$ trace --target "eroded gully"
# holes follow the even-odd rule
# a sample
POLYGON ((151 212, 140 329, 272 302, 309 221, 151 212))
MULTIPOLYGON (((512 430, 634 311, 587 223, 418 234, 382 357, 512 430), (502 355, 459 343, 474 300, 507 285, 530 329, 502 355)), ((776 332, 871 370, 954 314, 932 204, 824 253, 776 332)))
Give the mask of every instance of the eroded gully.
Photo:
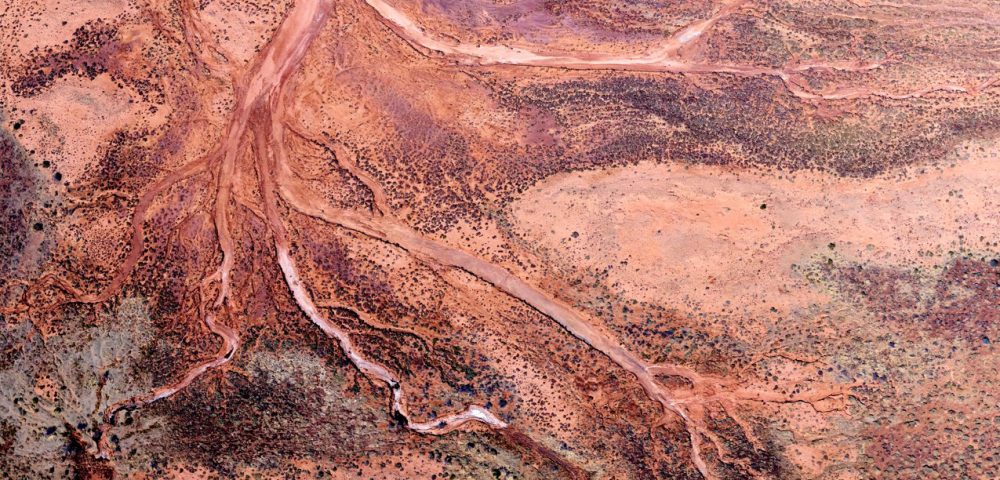
MULTIPOLYGON (((353 344, 348 334, 328 320, 316 306, 292 256, 292 244, 278 209, 279 198, 300 213, 394 244, 421 259, 467 272, 501 291, 529 305, 636 377, 646 394, 666 411, 677 415, 686 426, 691 442, 691 460, 705 478, 714 478, 700 452, 700 439, 713 437, 704 423, 688 414, 696 399, 677 399, 654 375, 672 371, 688 379, 696 387, 703 387, 709 400, 790 401, 812 402, 835 396, 849 395, 841 388, 810 396, 764 395, 748 389, 721 391, 725 382, 710 380, 680 366, 647 363, 629 351, 587 317, 501 267, 460 250, 429 239, 388 214, 372 215, 352 210, 335 209, 305 187, 292 173, 285 136, 284 109, 287 79, 294 72, 325 23, 333 6, 332 0, 299 0, 242 81, 236 82, 237 105, 219 145, 212 153, 169 175, 143 196, 133 224, 132 258, 141 248, 141 225, 150 202, 168 185, 214 167, 218 181, 213 217, 223 258, 218 270, 211 278, 220 282, 218 297, 212 306, 216 311, 226 306, 230 293, 230 275, 234 263, 235 247, 229 227, 229 211, 236 182, 238 156, 245 137, 251 134, 263 213, 273 237, 276 255, 285 281, 300 310, 327 335, 336 340, 349 359, 363 374, 387 384, 392 392, 392 411, 411 430, 426 434, 443 434, 473 420, 494 428, 506 428, 506 424, 484 408, 473 404, 461 412, 422 423, 409 417, 402 383, 385 367, 364 357, 353 344)), ((503 63, 604 65, 612 59, 578 59, 565 57, 548 57, 505 47, 446 47, 434 42, 404 17, 392 14, 391 19, 407 32, 420 31, 415 41, 427 43, 421 46, 503 63)), ((115 414, 123 408, 134 407, 171 396, 205 372, 232 359, 238 339, 233 331, 217 323, 210 312, 205 318, 206 326, 223 339, 223 347, 215 358, 191 369, 179 382, 109 408, 106 423, 112 426, 115 414)), ((713 23, 743 2, 733 2, 712 19, 682 29, 656 58, 659 65, 689 71, 710 71, 705 67, 669 63, 679 48, 696 38, 713 23)), ((651 66, 648 58, 613 59, 615 65, 651 66)), ((379 0, 367 0, 385 18, 387 4, 379 0)), ((116 276, 128 275, 129 266, 116 276)))

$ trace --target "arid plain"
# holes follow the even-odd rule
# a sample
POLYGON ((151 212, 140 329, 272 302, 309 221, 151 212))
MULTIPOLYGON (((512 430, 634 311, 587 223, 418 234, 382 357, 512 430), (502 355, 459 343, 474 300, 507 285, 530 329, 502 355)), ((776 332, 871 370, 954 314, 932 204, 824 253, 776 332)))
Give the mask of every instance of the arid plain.
POLYGON ((995 1, 759 0, 345 0, 37 0, 0 0, 0 470, 5 478, 741 479, 996 478, 1000 458, 1000 135, 1000 3, 995 1))

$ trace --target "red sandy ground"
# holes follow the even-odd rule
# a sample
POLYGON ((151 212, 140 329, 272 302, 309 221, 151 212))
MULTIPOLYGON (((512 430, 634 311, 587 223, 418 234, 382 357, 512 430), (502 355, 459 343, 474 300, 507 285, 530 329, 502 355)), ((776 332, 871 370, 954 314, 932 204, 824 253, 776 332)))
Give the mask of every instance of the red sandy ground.
POLYGON ((997 340, 1000 318, 998 119, 1000 112, 1000 5, 978 2, 704 2, 296 0, 273 2, 210 0, 64 2, 1 2, 0 246, 0 471, 11 478, 990 478, 997 469, 997 340))

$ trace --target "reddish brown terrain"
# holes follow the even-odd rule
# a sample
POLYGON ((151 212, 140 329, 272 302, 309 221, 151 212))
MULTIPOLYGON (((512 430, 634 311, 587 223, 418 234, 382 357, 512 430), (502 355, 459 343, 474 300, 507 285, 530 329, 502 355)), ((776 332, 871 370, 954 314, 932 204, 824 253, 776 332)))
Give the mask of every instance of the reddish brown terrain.
POLYGON ((882 2, 875 0, 346 0, 0 0, 0 470, 4 478, 739 479, 997 478, 1000 466, 1000 152, 1000 2, 992 0, 882 2))

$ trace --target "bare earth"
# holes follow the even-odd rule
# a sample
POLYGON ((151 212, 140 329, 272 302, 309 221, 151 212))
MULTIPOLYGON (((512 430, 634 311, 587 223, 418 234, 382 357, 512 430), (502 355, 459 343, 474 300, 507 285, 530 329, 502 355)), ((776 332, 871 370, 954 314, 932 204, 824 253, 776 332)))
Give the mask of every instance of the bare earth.
POLYGON ((1000 6, 997 2, 758 1, 446 0, 114 0, 85 2, 0 0, 0 355, 0 470, 5 478, 743 479, 994 478, 1000 469, 1000 354, 1000 6))

